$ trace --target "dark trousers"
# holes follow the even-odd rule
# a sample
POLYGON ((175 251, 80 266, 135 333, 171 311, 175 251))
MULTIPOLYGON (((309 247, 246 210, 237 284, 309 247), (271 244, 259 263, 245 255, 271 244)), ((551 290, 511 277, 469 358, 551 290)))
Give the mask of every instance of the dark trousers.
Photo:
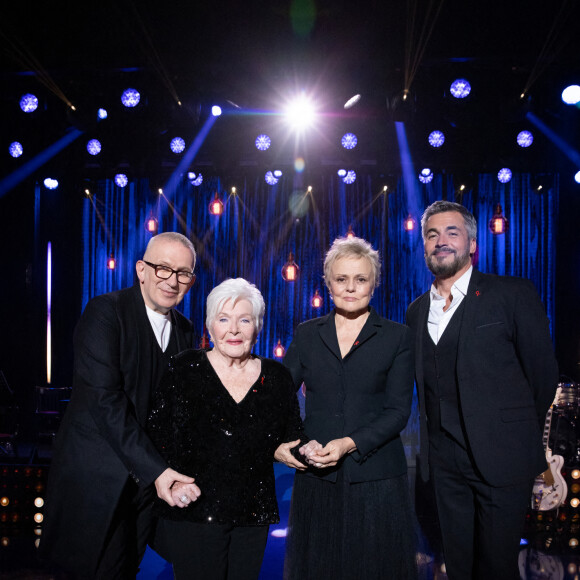
POLYGON ((105 580, 117 580, 134 579, 138 572, 140 563, 145 552, 152 527, 152 505, 154 493, 152 486, 145 489, 140 488, 130 479, 124 489, 121 497, 105 542, 103 552, 100 558, 95 578, 105 580))
POLYGON ((161 519, 158 521, 155 543, 160 547, 160 551, 173 565, 175 580, 258 580, 268 536, 269 526, 241 526, 180 522, 161 519))
POLYGON ((526 481, 506 487, 493 487, 485 483, 475 468, 469 453, 452 439, 445 437, 430 457, 431 477, 435 493, 447 573, 450 580, 519 580, 518 557, 525 516, 530 500, 533 481, 526 481))

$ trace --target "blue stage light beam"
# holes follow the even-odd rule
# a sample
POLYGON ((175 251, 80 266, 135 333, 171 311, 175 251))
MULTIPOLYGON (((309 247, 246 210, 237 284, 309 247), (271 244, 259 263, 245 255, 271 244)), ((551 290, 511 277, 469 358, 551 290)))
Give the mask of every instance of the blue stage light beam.
POLYGON ((554 131, 544 123, 544 122, 531 112, 528 112, 525 117, 533 124, 577 167, 580 167, 580 152, 570 145, 554 131))
POLYGON ((73 127, 69 132, 56 142, 18 169, 0 181, 0 199, 5 194, 24 180, 78 138, 83 132, 73 127))
POLYGON ((187 172, 213 125, 218 117, 210 115, 190 146, 185 153, 173 174, 169 178, 163 189, 167 198, 172 197, 176 190, 180 181, 182 175, 187 172))
POLYGON ((417 191, 417 185, 418 183, 413 164, 412 158, 406 133, 404 123, 397 121, 395 125, 400 157, 402 171, 405 189, 407 195, 408 211, 412 216, 419 216, 419 204, 418 206, 419 197, 417 191))

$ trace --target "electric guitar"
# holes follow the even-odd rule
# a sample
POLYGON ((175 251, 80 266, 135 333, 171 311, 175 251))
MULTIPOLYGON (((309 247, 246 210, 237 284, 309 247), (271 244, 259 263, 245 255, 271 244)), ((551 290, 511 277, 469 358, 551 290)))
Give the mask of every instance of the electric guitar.
POLYGON ((559 455, 553 455, 549 445, 549 440, 552 418, 552 408, 559 398, 561 388, 558 387, 555 399, 546 416, 544 428, 543 439, 546 457, 549 467, 544 473, 535 478, 532 494, 531 505, 532 509, 538 511, 544 511, 556 509, 562 505, 566 498, 568 489, 566 482, 561 473, 562 468, 564 464, 564 458, 559 455))

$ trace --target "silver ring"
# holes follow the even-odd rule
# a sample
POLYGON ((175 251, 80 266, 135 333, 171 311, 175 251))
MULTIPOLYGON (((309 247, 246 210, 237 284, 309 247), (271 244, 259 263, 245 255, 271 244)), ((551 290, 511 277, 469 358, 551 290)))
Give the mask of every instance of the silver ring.
POLYGON ((186 503, 188 499, 189 498, 185 495, 183 495, 180 497, 180 501, 183 503, 186 503))

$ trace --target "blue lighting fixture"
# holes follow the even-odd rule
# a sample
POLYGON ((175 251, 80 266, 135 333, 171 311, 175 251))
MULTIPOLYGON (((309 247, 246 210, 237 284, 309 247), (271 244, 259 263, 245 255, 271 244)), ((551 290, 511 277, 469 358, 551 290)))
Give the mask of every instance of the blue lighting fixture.
POLYGON ((35 95, 31 94, 26 94, 21 97, 20 103, 20 107, 23 112, 27 113, 31 113, 35 111, 38 107, 38 99, 35 95))
POLYGON ((337 174, 339 177, 344 178, 346 176, 347 172, 345 169, 339 169, 337 172, 337 174))
POLYGON ((467 97, 471 91, 471 86, 469 82, 465 79, 457 79, 450 85, 450 91, 452 96, 458 99, 462 99, 467 97))
POLYGON ((171 140, 170 146, 171 150, 174 154, 179 154, 183 152, 185 148, 185 140, 180 137, 176 137, 171 140))
POLYGON ((349 150, 354 148, 355 147, 356 147, 358 141, 356 135, 352 133, 347 133, 341 138, 341 143, 344 148, 349 150))
POLYGON ((425 184, 430 183, 433 179, 434 175, 432 171, 428 168, 423 168, 425 169, 422 169, 419 175, 419 180, 420 182, 425 184))
POLYGON ((139 104, 140 100, 140 93, 136 89, 128 88, 123 93, 121 97, 122 104, 127 108, 131 108, 135 107, 139 104))
POLYGON ((16 158, 20 157, 23 153, 23 149, 22 144, 16 141, 12 143, 11 143, 9 147, 9 151, 10 155, 14 158, 16 158))
POLYGON ((346 174, 343 179, 344 184, 351 184, 355 182, 356 178, 356 174, 354 170, 349 170, 346 174))
POLYGON ((272 171, 267 171, 265 175, 265 180, 267 184, 272 186, 277 184, 279 180, 274 175, 272 171))
POLYGON ((46 188, 50 190, 53 190, 58 188, 59 184, 58 180, 57 180, 53 178, 46 178, 43 183, 46 188))
POLYGON ((128 179, 126 175, 121 173, 117 173, 119 174, 116 174, 114 180, 117 186, 121 188, 122 188, 126 187, 128 183, 128 179))
POLYGON ((580 103, 580 85, 570 85, 563 90, 561 97, 563 102, 570 105, 576 105, 580 103))
POLYGON ((445 140, 445 136, 444 136, 443 132, 437 130, 435 131, 434 131, 429 134, 428 141, 431 146, 435 148, 439 148, 440 147, 444 144, 445 140))
POLYGON ((278 178, 280 178, 283 174, 284 173, 280 170, 274 170, 273 173, 274 176, 278 178))
POLYGON ((199 186, 201 185, 203 181, 203 177, 201 173, 200 172, 197 176, 190 180, 190 183, 194 186, 199 186))
POLYGON ((98 155, 101 151, 102 147, 100 141, 96 139, 91 139, 87 144, 87 145, 86 149, 89 154, 94 156, 98 155))
POLYGON ((265 134, 261 134, 256 138, 255 143, 255 145, 257 149, 261 151, 265 151, 270 148, 271 144, 271 140, 269 136, 265 134))
POLYGON ((512 178, 512 171, 508 168, 502 168, 498 173, 497 177, 499 182, 504 183, 504 184, 509 182, 512 178))
POLYGON ((108 117, 108 113, 106 109, 102 108, 99 108, 97 114, 97 116, 99 120, 103 120, 107 118, 108 117))
POLYGON ((532 133, 529 131, 525 130, 518 133, 517 138, 517 142, 520 147, 526 148, 532 145, 534 139, 532 133))
POLYGON ((216 117, 221 115, 222 114, 222 110, 220 106, 216 105, 213 105, 211 111, 213 116, 216 117))

